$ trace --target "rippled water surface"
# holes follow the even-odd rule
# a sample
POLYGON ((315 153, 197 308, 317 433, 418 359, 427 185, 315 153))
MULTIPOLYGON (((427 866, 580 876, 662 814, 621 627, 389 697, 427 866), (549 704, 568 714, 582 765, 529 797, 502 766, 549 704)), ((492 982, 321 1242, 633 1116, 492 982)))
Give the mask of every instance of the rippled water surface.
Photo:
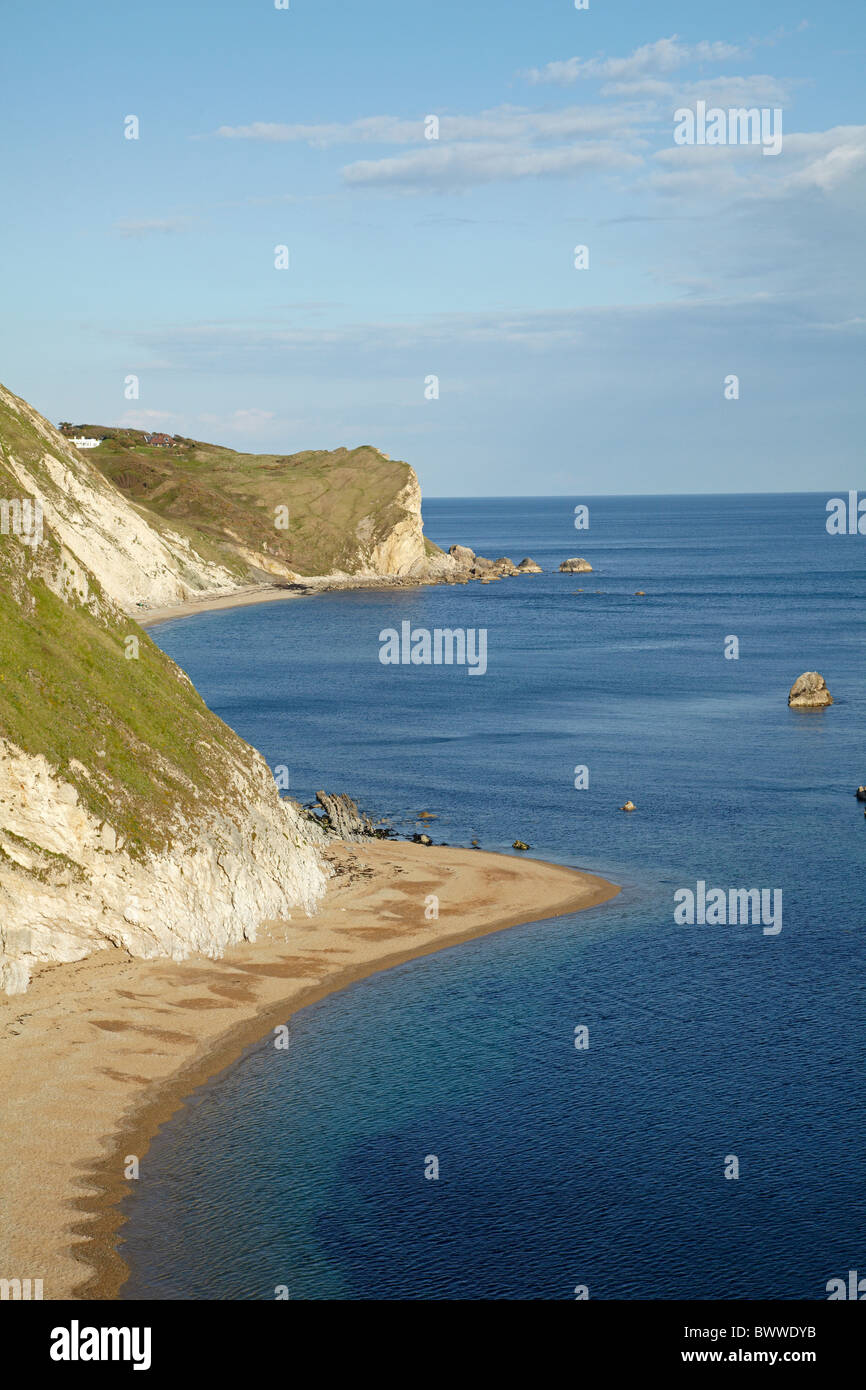
POLYGON ((584 1283, 594 1298, 824 1298, 827 1280, 866 1263, 864 814, 851 793, 866 777, 862 607, 864 538, 827 536, 823 497, 595 499, 589 531, 575 532, 569 500, 429 501, 426 531, 439 543, 466 542, 485 555, 533 556, 549 571, 575 553, 594 564, 592 575, 541 574, 484 586, 333 594, 174 621, 153 634, 190 674, 213 710, 290 774, 292 794, 307 801, 319 787, 347 791, 409 832, 420 809, 435 812, 434 838, 506 851, 517 836, 539 857, 593 869, 624 885, 619 898, 589 913, 513 929, 392 969, 320 1002, 294 1017, 288 1055, 265 1040, 193 1097, 157 1136, 126 1209, 127 1297, 271 1299, 282 1284, 294 1298, 569 1298, 584 1283), (478 678, 457 667, 384 667, 378 660, 380 630, 408 619, 416 627, 487 628, 488 673, 478 678), (672 894, 701 880, 713 886, 782 888, 783 930, 773 938, 756 926, 675 926, 672 894), (786 691, 804 669, 822 671, 837 703, 824 712, 789 711, 786 691), (725 1156, 738 1156, 740 1180, 724 1180, 725 1156), (424 1179, 425 1156, 439 1157, 439 1181, 424 1179), (575 766, 589 767, 589 789, 574 789, 575 766), (740 660, 724 659, 727 636, 739 637, 740 660), (579 1024, 590 1028, 587 1052, 572 1043, 579 1024), (639 808, 630 816, 617 809, 629 795, 639 808))

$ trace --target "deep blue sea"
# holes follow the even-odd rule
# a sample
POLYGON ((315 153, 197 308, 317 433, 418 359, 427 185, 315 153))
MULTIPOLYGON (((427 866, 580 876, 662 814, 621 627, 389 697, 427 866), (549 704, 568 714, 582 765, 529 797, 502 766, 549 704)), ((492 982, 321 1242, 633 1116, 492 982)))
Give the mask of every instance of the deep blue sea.
POLYGON ((589 868, 624 886, 619 898, 587 913, 515 928, 394 968, 315 1004, 292 1018, 289 1055, 277 1053, 269 1036, 191 1098, 157 1135, 126 1205, 123 1253, 132 1270, 124 1298, 273 1299, 278 1285, 297 1299, 571 1299, 582 1284, 594 1299, 826 1298, 826 1281, 866 1267, 866 819, 852 792, 866 777, 863 605, 866 538, 826 534, 825 495, 427 501, 426 532, 440 544, 465 543, 487 556, 534 557, 546 573, 487 585, 338 593, 175 620, 154 630, 155 639, 187 670, 212 709, 290 775, 291 793, 304 802, 319 788, 346 792, 408 834, 427 809, 435 840, 507 852, 519 836, 538 858, 589 868), (481 678, 458 666, 382 666, 378 633, 406 619, 415 627, 486 628, 489 668, 481 678), (782 889, 783 930, 766 936, 759 925, 675 925, 673 894, 702 880, 710 886, 782 889), (824 711, 790 711, 785 700, 794 678, 811 668, 823 673, 836 703, 824 711), (556 573, 568 555, 588 558, 593 574, 556 573), (590 504, 589 530, 573 529, 577 501, 590 504), (438 1156, 439 1181, 424 1178, 426 1156, 438 1156), (589 1049, 574 1048, 575 1027, 589 1028, 589 1049), (589 768, 589 787, 575 789, 575 767, 589 768), (728 637, 739 638, 739 659, 725 658, 728 637), (724 1177, 729 1155, 738 1158, 739 1178, 724 1177))

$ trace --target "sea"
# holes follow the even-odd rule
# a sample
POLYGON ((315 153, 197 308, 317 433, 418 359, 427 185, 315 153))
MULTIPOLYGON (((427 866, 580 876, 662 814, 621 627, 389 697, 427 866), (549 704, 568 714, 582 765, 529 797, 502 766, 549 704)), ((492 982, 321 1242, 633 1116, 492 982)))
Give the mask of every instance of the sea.
POLYGON ((518 838, 532 857, 594 871, 622 885, 620 896, 587 912, 516 927, 386 970, 296 1013, 285 1055, 266 1037, 191 1096, 157 1134, 125 1201, 121 1252, 130 1269, 123 1299, 826 1299, 828 1281, 866 1267, 866 818, 854 790, 866 780, 863 598, 866 536, 827 533, 827 494, 427 500, 425 532, 443 547, 459 541, 488 557, 534 558, 545 572, 481 585, 347 591, 178 619, 152 629, 154 638, 190 675, 211 709, 287 774, 290 794, 307 803, 319 789, 347 793, 403 836, 425 829, 439 842, 512 854, 518 838), (484 630, 487 666, 382 663, 383 631, 484 630), (683 903, 703 890, 760 889, 781 893, 779 922, 683 921, 683 903), (823 711, 789 709, 788 688, 808 669, 823 674, 835 702, 823 711), (588 559, 592 573, 559 573, 568 556, 588 559))

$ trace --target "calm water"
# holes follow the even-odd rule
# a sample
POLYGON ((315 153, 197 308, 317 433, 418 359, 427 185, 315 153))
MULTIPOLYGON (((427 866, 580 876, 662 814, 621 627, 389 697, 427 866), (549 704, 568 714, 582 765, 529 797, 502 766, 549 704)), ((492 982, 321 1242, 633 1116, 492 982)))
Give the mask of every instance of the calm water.
POLYGON ((435 812, 434 838, 503 851, 519 836, 538 857, 593 869, 625 886, 620 898, 590 913, 514 929, 392 970, 323 1001, 294 1017, 288 1055, 264 1040, 190 1101, 156 1138, 127 1206, 124 1253, 133 1270, 124 1297, 268 1299, 284 1284, 293 1298, 570 1298, 579 1283, 595 1298, 824 1298, 827 1279, 866 1265, 864 812, 851 793, 866 777, 862 607, 864 537, 828 537, 822 496, 594 500, 589 531, 575 532, 568 499, 427 502, 426 532, 443 545, 459 540, 488 555, 532 556, 548 570, 573 553, 592 561, 593 575, 546 574, 483 586, 337 594, 174 621, 154 633, 219 715, 289 773, 294 796, 345 790, 407 832, 420 809, 435 812), (378 632, 409 618, 414 626, 487 628, 489 671, 380 665, 378 632), (701 879, 713 886, 782 888, 783 931, 770 938, 757 926, 675 926, 672 893, 701 879), (826 712, 788 711, 786 693, 804 669, 821 670, 837 702, 826 712), (425 1156, 439 1156, 440 1181, 424 1179, 425 1156), (739 1157, 739 1181, 724 1180, 726 1155, 739 1157), (740 660, 724 659, 725 637, 739 637, 740 660), (589 1051, 574 1049, 574 1028, 589 1027, 589 1051), (575 766, 589 766, 589 789, 574 789, 575 766), (630 795, 636 814, 617 810, 630 795))

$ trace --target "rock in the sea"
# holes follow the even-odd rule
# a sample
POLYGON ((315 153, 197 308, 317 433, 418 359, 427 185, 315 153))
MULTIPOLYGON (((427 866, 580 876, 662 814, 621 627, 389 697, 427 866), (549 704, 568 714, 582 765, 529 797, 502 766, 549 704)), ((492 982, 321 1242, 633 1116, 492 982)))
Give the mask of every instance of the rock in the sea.
POLYGON ((789 707, 806 708, 821 708, 831 705, 833 701, 824 679, 819 673, 809 671, 799 676, 792 686, 788 698, 789 707))
POLYGON ((572 557, 563 561, 559 567, 559 572, 566 573, 577 573, 592 572, 592 565, 585 559, 578 557, 572 557))
POLYGON ((862 802, 866 802, 866 786, 861 785, 857 789, 855 794, 857 799, 862 802))
POLYGON ((636 808, 635 804, 629 799, 624 805, 620 807, 621 810, 629 812, 634 811, 636 808))
POLYGON ((516 567, 519 573, 542 573, 542 567, 540 566, 529 557, 525 557, 516 567))
POLYGON ((523 851, 529 850, 531 848, 527 843, 520 840, 515 840, 513 843, 512 848, 516 850, 523 851))

